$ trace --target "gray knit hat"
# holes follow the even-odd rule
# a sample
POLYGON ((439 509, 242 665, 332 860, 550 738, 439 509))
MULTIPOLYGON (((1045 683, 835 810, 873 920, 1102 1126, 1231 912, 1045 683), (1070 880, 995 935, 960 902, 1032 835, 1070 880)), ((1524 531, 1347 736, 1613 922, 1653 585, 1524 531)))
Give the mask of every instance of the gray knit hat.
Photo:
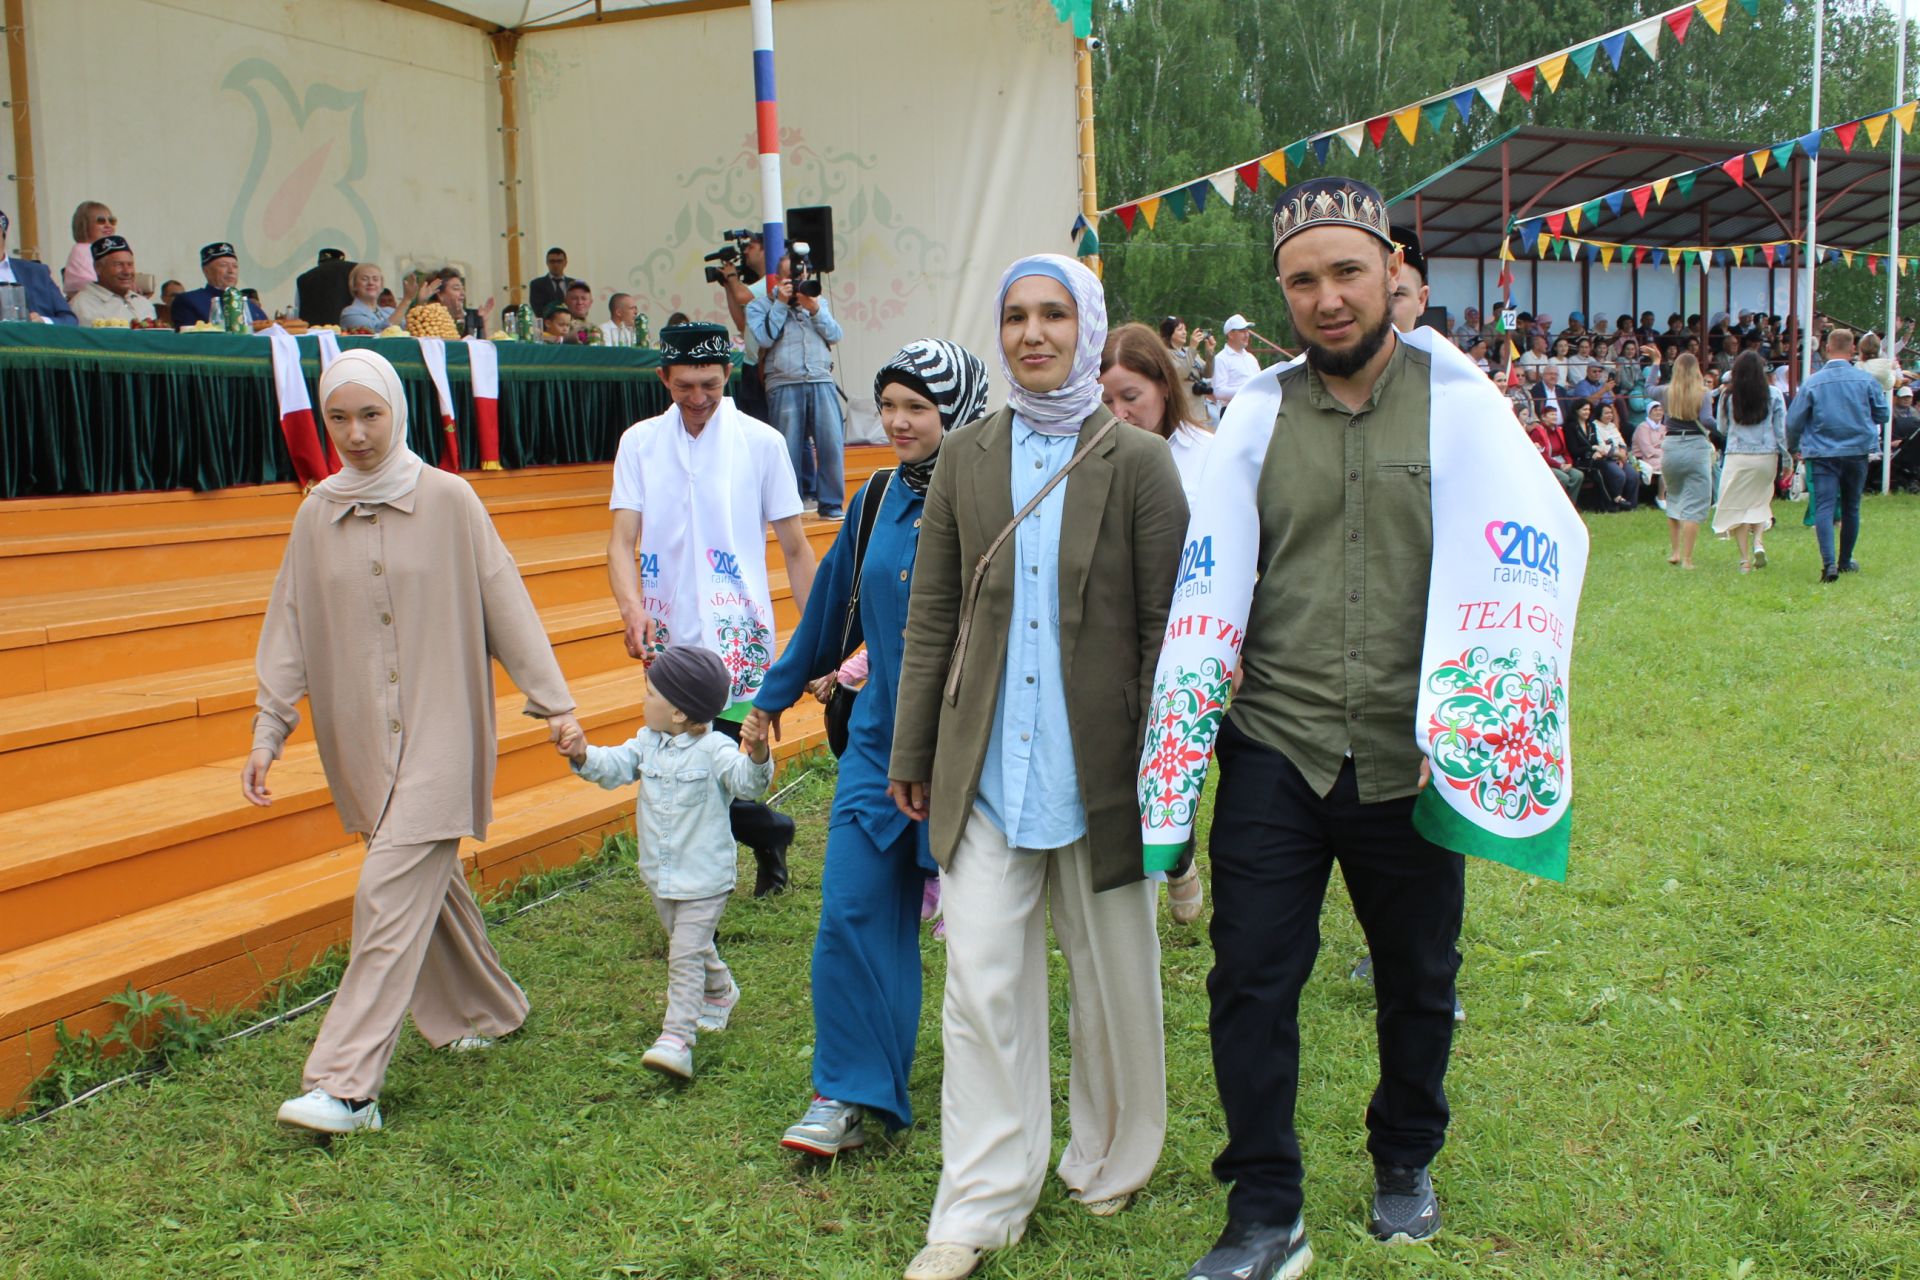
POLYGON ((696 645, 676 644, 665 649, 648 668, 647 678, 666 700, 695 723, 709 723, 731 703, 731 678, 720 657, 711 650, 696 645))

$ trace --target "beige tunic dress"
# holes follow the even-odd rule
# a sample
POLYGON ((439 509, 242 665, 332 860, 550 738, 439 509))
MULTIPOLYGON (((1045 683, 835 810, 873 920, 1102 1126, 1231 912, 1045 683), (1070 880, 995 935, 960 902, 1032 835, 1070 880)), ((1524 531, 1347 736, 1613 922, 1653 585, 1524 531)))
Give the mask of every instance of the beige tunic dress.
POLYGON ((491 657, 497 657, 527 697, 525 713, 538 719, 571 711, 575 705, 513 560, 469 484, 455 475, 424 466, 414 492, 389 504, 355 507, 310 495, 298 512, 270 602, 256 658, 259 684, 253 746, 278 754, 299 720, 296 702, 309 696, 319 753, 345 829, 397 844, 421 844, 467 836, 484 838, 491 817, 496 743, 491 657))

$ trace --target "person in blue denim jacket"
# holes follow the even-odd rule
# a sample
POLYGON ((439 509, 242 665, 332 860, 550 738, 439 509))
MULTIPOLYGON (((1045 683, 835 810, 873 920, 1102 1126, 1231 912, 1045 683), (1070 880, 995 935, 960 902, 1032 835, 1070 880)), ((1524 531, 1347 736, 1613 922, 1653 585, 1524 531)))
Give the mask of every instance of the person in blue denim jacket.
POLYGON ((1859 570, 1853 556, 1861 525, 1860 509, 1869 455, 1878 448, 1882 426, 1891 412, 1884 389, 1873 376, 1852 364, 1855 344, 1851 330, 1837 327, 1829 332, 1824 349, 1826 363, 1807 380, 1787 411, 1786 432, 1788 449, 1809 463, 1815 496, 1814 522, 1823 564, 1820 582, 1833 583, 1840 573, 1859 570), (1841 523, 1839 544, 1836 550, 1834 535, 1836 509, 1841 523))
POLYGON ((737 855, 728 812, 732 801, 758 799, 772 782, 773 767, 765 740, 750 744, 747 755, 727 736, 710 732, 711 721, 730 701, 731 678, 720 656, 700 645, 673 645, 649 667, 643 729, 625 745, 609 748, 589 746, 577 728, 564 734, 556 748, 571 761, 576 774, 609 790, 639 782, 636 822, 640 870, 669 941, 668 1010, 661 1035, 641 1059, 644 1066, 674 1078, 691 1080, 697 1032, 724 1030, 742 993, 713 943, 718 921, 735 885, 737 855))

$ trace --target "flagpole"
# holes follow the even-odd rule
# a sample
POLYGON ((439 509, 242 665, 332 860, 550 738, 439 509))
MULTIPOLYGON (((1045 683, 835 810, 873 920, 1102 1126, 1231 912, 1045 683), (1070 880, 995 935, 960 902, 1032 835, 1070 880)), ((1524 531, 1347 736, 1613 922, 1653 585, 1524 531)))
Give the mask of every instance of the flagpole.
POLYGON ((762 197, 763 242, 766 273, 771 274, 785 249, 784 202, 782 190, 777 98, 774 71, 774 42, 772 0, 751 0, 751 21, 753 41, 753 74, 756 103, 756 117, 762 197))
POLYGON ((1801 362, 1801 385, 1812 373, 1815 336, 1813 329, 1815 269, 1819 253, 1817 234, 1818 136, 1821 126, 1821 83, 1825 0, 1815 0, 1815 24, 1812 67, 1812 98, 1810 130, 1816 133, 1816 144, 1808 165, 1806 259, 1806 286, 1802 303, 1801 330, 1802 343, 1801 362))
MULTIPOLYGON (((1894 130, 1890 184, 1887 318, 1883 340, 1884 354, 1899 368, 1896 349, 1897 299, 1899 278, 1899 248, 1902 148, 1902 135, 1896 120, 1894 130)), ((1896 67, 1896 102, 1906 102, 1905 64, 1908 30, 1905 0, 1896 0, 1896 18, 1899 28, 1896 67)), ((1890 415, 1883 428, 1882 469, 1882 494, 1891 492, 1891 460, 1893 441, 1890 415)))

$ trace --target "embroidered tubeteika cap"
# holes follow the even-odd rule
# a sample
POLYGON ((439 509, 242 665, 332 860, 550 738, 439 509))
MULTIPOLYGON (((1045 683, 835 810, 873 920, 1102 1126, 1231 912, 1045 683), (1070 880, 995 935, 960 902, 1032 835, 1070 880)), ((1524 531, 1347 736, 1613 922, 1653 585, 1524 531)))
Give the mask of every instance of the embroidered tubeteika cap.
POLYGON ((1301 231, 1320 226, 1350 226, 1373 234, 1391 247, 1395 246, 1384 197, 1370 185, 1350 178, 1322 177, 1298 183, 1284 191, 1276 203, 1273 224, 1275 254, 1283 243, 1301 231))

